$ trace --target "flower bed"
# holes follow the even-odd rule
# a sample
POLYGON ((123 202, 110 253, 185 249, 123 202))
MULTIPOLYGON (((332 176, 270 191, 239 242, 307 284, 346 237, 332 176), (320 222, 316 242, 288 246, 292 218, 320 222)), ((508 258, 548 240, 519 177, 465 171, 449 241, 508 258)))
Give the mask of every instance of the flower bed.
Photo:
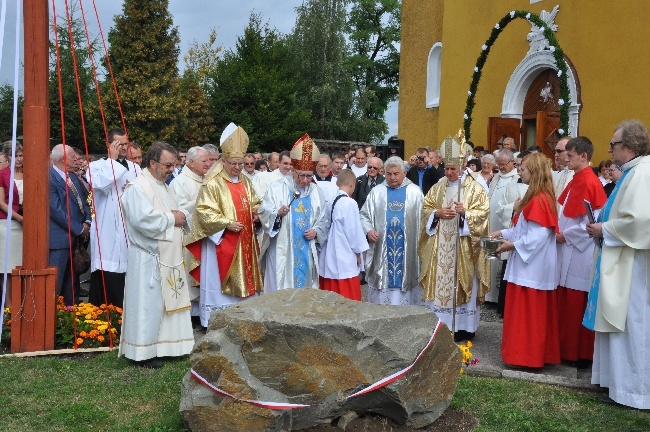
MULTIPOLYGON (((59 296, 57 302, 56 348, 93 348, 109 346, 111 337, 114 345, 119 343, 120 330, 122 321, 122 309, 112 305, 105 305, 97 306, 87 303, 80 303, 74 306, 66 306, 63 301, 63 297, 59 296)), ((5 308, 5 317, 2 324, 2 344, 10 345, 11 323, 11 309, 5 308)))

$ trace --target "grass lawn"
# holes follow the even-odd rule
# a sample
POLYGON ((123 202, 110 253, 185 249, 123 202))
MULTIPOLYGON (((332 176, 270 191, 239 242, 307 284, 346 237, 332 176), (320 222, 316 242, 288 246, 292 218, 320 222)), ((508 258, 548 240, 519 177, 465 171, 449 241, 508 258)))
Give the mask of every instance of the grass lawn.
MULTIPOLYGON (((79 355, 63 357, 19 358, 0 358, 0 431, 159 431, 184 430, 182 420, 178 412, 180 397, 180 382, 190 365, 187 358, 167 361, 163 369, 157 370, 141 369, 123 358, 118 359, 116 351, 95 355, 79 355)), ((473 414, 479 424, 475 431, 650 431, 650 413, 597 403, 593 393, 524 382, 463 376, 451 407, 473 414)))

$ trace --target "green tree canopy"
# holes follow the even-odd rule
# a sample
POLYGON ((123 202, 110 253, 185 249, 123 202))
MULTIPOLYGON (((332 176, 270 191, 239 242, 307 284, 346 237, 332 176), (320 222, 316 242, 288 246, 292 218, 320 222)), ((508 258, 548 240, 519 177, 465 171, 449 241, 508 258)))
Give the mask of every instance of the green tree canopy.
POLYGON ((263 24, 260 16, 252 14, 243 35, 238 38, 235 49, 227 51, 219 62, 210 82, 209 98, 212 117, 217 128, 217 137, 231 121, 241 126, 247 131, 250 139, 250 150, 264 149, 270 151, 288 149, 304 132, 312 132, 317 128, 309 110, 302 107, 295 102, 301 87, 290 60, 286 39, 274 29, 269 28, 267 23, 263 24))
MULTIPOLYGON (((60 108, 60 95, 62 95, 63 103, 66 144, 75 147, 85 150, 82 121, 73 56, 73 41, 77 68, 77 73, 79 84, 79 92, 82 101, 86 134, 90 153, 104 153, 106 149, 104 133, 90 59, 88 45, 81 18, 75 15, 77 9, 71 8, 71 32, 68 27, 66 16, 57 16, 58 49, 60 61, 57 65, 55 39, 50 40, 50 69, 49 73, 51 126, 50 136, 58 143, 63 142, 62 126, 60 108), (57 70, 60 66, 61 78, 61 91, 59 91, 59 80, 57 70)), ((97 41, 91 41, 91 50, 95 53, 98 49, 97 41)))
MULTIPOLYGON (((180 92, 180 81, 177 65, 180 39, 177 27, 174 27, 172 17, 168 10, 168 0, 124 0, 123 13, 115 17, 115 25, 110 30, 108 35, 110 60, 113 70, 130 138, 136 140, 146 149, 154 140, 166 140, 175 143, 181 139, 179 135, 187 110, 180 92)), ((112 91, 107 91, 107 98, 111 103, 105 107, 110 110, 112 125, 120 125, 115 97, 112 91)))
MULTIPOLYGON (((14 88, 10 84, 5 83, 0 86, 0 143, 12 139, 13 123, 14 88)), ((23 112, 24 97, 18 92, 18 103, 17 136, 22 135, 23 112)))

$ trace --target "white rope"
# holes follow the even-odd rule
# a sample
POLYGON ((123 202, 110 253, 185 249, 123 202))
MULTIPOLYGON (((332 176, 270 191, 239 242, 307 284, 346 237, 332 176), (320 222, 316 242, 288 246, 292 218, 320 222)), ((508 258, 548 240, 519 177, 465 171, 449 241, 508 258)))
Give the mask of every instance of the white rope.
MULTIPOLYGON (((5 298, 7 287, 7 274, 8 260, 10 252, 11 240, 10 236, 11 234, 12 208, 13 202, 13 189, 15 169, 15 156, 16 148, 18 101, 18 83, 19 79, 20 51, 21 15, 21 0, 16 0, 16 26, 14 78, 13 113, 12 136, 12 148, 10 182, 8 187, 12 188, 9 193, 7 217, 4 270, 3 276, 2 295, 0 301, 0 327, 4 321, 5 298)), ((2 34, 4 33, 4 9, 3 11, 2 34)), ((3 0, 3 9, 6 5, 6 0, 3 0)))

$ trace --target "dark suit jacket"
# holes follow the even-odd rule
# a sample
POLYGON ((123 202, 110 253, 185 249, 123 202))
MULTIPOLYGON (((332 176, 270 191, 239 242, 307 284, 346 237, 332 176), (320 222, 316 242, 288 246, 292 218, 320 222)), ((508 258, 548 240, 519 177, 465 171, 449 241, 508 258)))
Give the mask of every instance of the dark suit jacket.
MULTIPOLYGON (((71 189, 69 190, 68 195, 70 217, 68 218, 68 206, 66 203, 66 186, 65 182, 58 172, 52 167, 50 170, 50 220, 49 229, 50 249, 62 249, 70 247, 73 241, 83 230, 83 222, 91 220, 90 210, 87 201, 82 197, 84 212, 82 213, 79 207, 78 202, 71 189), (70 232, 71 236, 68 235, 68 219, 70 220, 70 232)), ((84 189, 79 180, 74 174, 70 174, 69 177, 81 195, 84 189)))
MULTIPOLYGON (((368 183, 369 178, 367 173, 357 178, 356 183, 355 190, 352 197, 357 203, 360 210, 361 209, 366 200, 369 193, 371 189, 368 183)), ((381 184, 385 179, 384 175, 378 174, 377 176, 376 185, 381 184)))
MULTIPOLYGON (((430 168, 425 171, 423 178, 422 187, 422 191, 425 196, 430 188, 439 181, 442 177, 439 172, 439 171, 434 168, 430 168)), ((412 181, 415 185, 419 186, 419 182, 418 171, 416 167, 412 167, 407 174, 407 178, 412 181)))

